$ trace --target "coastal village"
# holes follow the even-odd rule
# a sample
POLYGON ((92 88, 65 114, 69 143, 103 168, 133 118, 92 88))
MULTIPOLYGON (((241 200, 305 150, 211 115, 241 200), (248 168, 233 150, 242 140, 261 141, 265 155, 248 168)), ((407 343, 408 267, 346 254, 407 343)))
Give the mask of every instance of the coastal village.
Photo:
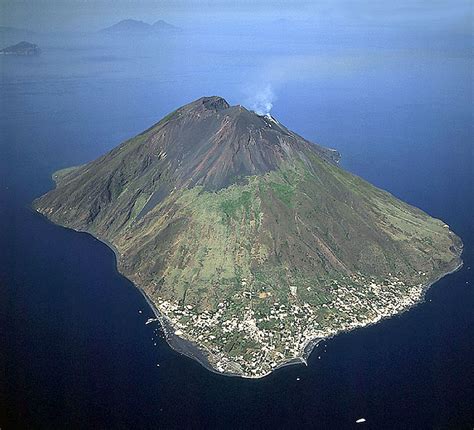
POLYGON ((261 378, 276 368, 293 361, 304 361, 318 340, 330 337, 338 333, 375 323, 382 319, 403 312, 421 300, 427 283, 426 274, 421 272, 417 274, 421 282, 411 287, 392 273, 383 281, 357 274, 333 283, 331 300, 318 306, 313 305, 300 299, 296 287, 290 288, 286 302, 273 300, 270 305, 264 302, 271 300, 270 293, 246 291, 237 293, 232 299, 219 303, 215 311, 197 312, 192 304, 183 305, 158 298, 158 309, 169 321, 175 332, 171 334, 188 340, 205 350, 210 365, 218 372, 234 374, 250 378, 261 378), (243 305, 240 315, 235 312, 236 302, 243 305))

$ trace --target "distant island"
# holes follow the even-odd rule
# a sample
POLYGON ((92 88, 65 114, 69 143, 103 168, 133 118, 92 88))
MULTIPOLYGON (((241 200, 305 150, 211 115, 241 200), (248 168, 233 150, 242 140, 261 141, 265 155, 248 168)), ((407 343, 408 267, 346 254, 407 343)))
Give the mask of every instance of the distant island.
POLYGON ((109 27, 100 30, 100 33, 113 34, 129 34, 142 35, 158 33, 163 32, 176 32, 180 31, 180 28, 168 23, 163 20, 158 20, 153 24, 149 24, 142 21, 131 19, 125 19, 109 27))
POLYGON ((41 51, 39 47, 35 44, 30 43, 25 41, 23 41, 13 45, 0 50, 0 55, 5 55, 28 56, 35 56, 40 55, 41 51))
POLYGON ((57 187, 35 201, 33 207, 53 222, 75 230, 88 232, 108 244, 116 252, 118 270, 130 279, 146 297, 165 330, 168 341, 175 349, 196 359, 214 372, 251 378, 263 377, 282 365, 305 361, 316 343, 335 334, 371 324, 405 311, 423 299, 426 289, 440 278, 461 266, 462 242, 445 223, 379 189, 341 168, 337 151, 312 143, 290 130, 270 115, 260 115, 241 106, 231 106, 221 97, 203 97, 172 112, 148 129, 95 160, 83 165, 58 171, 53 175, 57 187))

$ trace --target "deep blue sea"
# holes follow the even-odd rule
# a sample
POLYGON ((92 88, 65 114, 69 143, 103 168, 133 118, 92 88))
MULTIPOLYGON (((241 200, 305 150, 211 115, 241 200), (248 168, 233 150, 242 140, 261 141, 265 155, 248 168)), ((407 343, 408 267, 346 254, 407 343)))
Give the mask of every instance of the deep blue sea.
POLYGON ((343 429, 355 427, 375 429, 472 429, 474 425, 474 391, 473 72, 472 37, 437 25, 430 27, 312 27, 297 31, 292 26, 261 33, 249 26, 233 30, 225 26, 156 39, 115 39, 94 35, 54 35, 37 39, 44 53, 38 58, 0 58, 0 429, 146 429, 157 428, 228 429, 343 429), (90 161, 153 124, 170 111, 203 95, 221 95, 232 104, 251 105, 261 91, 272 99, 274 117, 309 140, 340 150, 344 167, 449 224, 464 242, 464 268, 436 283, 427 294, 426 301, 403 315, 336 337, 318 345, 306 365, 288 366, 259 381, 219 376, 172 350, 163 339, 157 324, 144 325, 153 313, 133 284, 116 272, 113 252, 91 236, 55 226, 29 209, 33 199, 52 188, 51 174, 57 169, 90 161), (354 424, 361 416, 367 420, 365 424, 354 424))

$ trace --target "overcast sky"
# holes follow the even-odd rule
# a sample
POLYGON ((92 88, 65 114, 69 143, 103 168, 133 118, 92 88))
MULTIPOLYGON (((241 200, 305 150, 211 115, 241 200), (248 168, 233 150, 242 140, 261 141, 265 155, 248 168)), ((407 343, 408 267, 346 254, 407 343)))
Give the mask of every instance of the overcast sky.
POLYGON ((161 19, 180 25, 189 26, 195 21, 206 21, 235 19, 240 21, 260 19, 265 20, 282 18, 295 19, 310 19, 343 23, 389 25, 408 24, 425 20, 435 23, 442 18, 444 22, 451 20, 453 24, 458 30, 466 33, 472 31, 473 2, 469 0, 395 0, 391 1, 377 0, 316 0, 312 1, 298 0, 165 0, 0 0, 0 25, 11 26, 39 31, 60 30, 86 31, 99 29, 125 18, 132 18, 152 22, 161 19))

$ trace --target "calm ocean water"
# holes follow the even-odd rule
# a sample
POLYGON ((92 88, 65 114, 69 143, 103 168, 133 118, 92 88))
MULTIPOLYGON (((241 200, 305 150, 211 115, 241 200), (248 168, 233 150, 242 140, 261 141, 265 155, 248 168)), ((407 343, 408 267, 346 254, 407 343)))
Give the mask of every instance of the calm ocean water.
POLYGON ((429 29, 425 32, 380 28, 325 29, 303 34, 282 32, 260 38, 248 30, 177 36, 160 40, 108 40, 97 37, 45 37, 38 41, 44 50, 40 58, 0 58, 0 428, 23 428, 352 428, 358 418, 366 418, 365 428, 472 428, 474 424, 474 371, 473 208, 473 112, 472 53, 470 39, 429 29), (144 325, 152 313, 136 288, 116 271, 113 252, 93 237, 53 225, 28 209, 32 200, 52 187, 51 173, 60 168, 89 161, 154 123, 171 110, 202 95, 221 95, 233 104, 252 104, 252 94, 268 87, 274 95, 272 115, 310 140, 340 150, 346 168, 448 223, 465 243, 464 268, 433 285, 424 303, 396 318, 328 340, 313 351, 308 364, 286 367, 259 381, 218 376, 172 350, 161 337, 158 325, 144 325))

